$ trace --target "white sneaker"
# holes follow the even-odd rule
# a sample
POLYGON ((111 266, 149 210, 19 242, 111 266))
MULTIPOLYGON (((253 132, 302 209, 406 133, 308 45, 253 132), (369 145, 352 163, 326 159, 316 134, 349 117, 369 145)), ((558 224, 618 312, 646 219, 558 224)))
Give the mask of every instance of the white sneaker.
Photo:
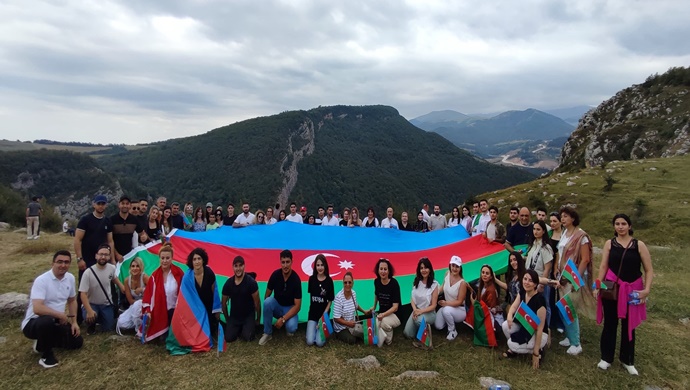
POLYGON ((449 331, 447 336, 447 340, 451 341, 455 339, 457 336, 457 331, 453 330, 454 331, 449 331))
POLYGON ((570 342, 568 338, 566 338, 559 342, 559 344, 560 346, 567 347, 571 346, 570 342))
POLYGON ((561 334, 565 333, 564 332, 564 329, 562 328, 557 328, 557 331, 561 334))
POLYGON ((570 346, 567 351, 567 353, 574 356, 580 354, 583 350, 581 345, 577 345, 579 346, 570 346))
POLYGON ((635 367, 632 365, 630 365, 622 364, 625 369, 627 370, 629 374, 634 376, 638 376, 639 374, 635 367))
POLYGON ((264 345, 273 338, 271 334, 263 334, 259 341, 259 345, 264 345))
POLYGON ((603 370, 607 370, 611 365, 611 364, 601 359, 597 366, 599 368, 603 370))
POLYGON ((36 235, 38 236, 34 236, 33 238, 34 240, 39 239, 40 236, 36 235))
POLYGON ((34 238, 32 237, 27 237, 27 240, 31 240, 34 238))

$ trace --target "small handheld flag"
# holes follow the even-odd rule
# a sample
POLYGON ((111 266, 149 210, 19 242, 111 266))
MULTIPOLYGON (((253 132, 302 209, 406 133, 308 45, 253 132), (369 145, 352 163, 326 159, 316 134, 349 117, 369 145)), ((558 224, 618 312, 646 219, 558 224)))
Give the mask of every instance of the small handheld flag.
POLYGON ((146 315, 142 316, 141 333, 141 337, 140 339, 142 344, 145 344, 146 340, 146 334, 148 322, 148 317, 149 316, 146 315))
POLYGON ((332 324, 328 315, 329 314, 325 312, 319 321, 319 330, 321 338, 321 339, 325 341, 333 332, 332 324))
POLYGON ((540 320, 536 314, 525 302, 521 302, 515 315, 515 319, 517 319, 529 334, 532 336, 540 324, 540 320))
POLYGON ((422 316, 421 322, 418 330, 416 338, 423 344, 428 347, 430 344, 430 337, 429 337, 427 324, 424 316, 422 316))
POLYGON ((573 323, 577 317, 577 312, 576 314, 575 308, 571 299, 570 298, 569 294, 567 294, 556 303, 557 308, 558 308, 562 318, 565 324, 569 325, 573 323))
POLYGON ((373 317, 362 321, 363 323, 364 331, 363 336, 365 345, 378 345, 378 331, 376 321, 376 317, 373 317))
POLYGON ((566 277, 571 283, 576 292, 580 287, 584 287, 584 282, 582 277, 579 272, 577 267, 571 258, 567 261, 565 269, 564 267, 562 276, 566 277))
POLYGON ((608 289, 606 285, 599 280, 598 279, 593 283, 592 288, 593 289, 606 290, 608 289))
POLYGON ((218 356, 220 352, 225 352, 227 345, 224 335, 224 329, 222 324, 219 320, 218 327, 218 344, 217 348, 218 348, 217 352, 218 356))

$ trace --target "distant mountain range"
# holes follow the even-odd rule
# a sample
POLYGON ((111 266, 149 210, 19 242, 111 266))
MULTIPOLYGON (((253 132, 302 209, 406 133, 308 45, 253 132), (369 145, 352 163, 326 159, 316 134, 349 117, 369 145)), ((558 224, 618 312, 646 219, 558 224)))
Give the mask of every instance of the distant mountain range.
MULTIPOLYGON (((547 170, 554 168, 562 145, 575 127, 558 116, 534 109, 528 109, 521 111, 509 111, 497 114, 475 115, 467 115, 453 110, 435 111, 410 120, 412 124, 425 130, 437 133, 460 147, 486 159, 507 164, 519 165, 547 170)), ((590 109, 587 105, 551 111, 554 113, 571 119, 579 113, 583 113, 590 109)))
POLYGON ((490 164, 457 147, 439 135, 421 130, 412 125, 393 108, 385 106, 331 106, 255 118, 219 128, 197 136, 163 141, 135 150, 120 147, 116 154, 106 150, 95 158, 83 156, 87 161, 75 160, 75 153, 44 150, 21 152, 0 152, 0 163, 5 168, 0 185, 23 183, 19 191, 26 196, 39 192, 52 204, 61 208, 67 203, 73 210, 77 199, 86 203, 96 192, 106 191, 114 198, 124 192, 135 198, 165 196, 171 201, 222 204, 250 201, 253 209, 280 203, 283 208, 291 201, 307 205, 310 212, 316 212, 316 207, 332 204, 338 209, 355 206, 364 209, 373 206, 379 215, 391 204, 397 211, 416 210, 424 203, 441 203, 444 212, 465 200, 468 196, 531 180, 534 176, 524 170, 490 164), (46 181, 46 167, 74 180, 67 185, 46 181), (103 173, 95 184, 77 182, 89 172, 103 173), (61 159, 79 162, 78 166, 60 164, 61 159), (31 160, 28 166, 20 162, 31 160))

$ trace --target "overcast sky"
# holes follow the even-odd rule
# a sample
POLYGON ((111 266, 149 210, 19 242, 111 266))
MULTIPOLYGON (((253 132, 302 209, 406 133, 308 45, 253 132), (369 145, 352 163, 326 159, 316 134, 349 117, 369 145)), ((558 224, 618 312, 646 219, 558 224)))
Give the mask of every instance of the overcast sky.
POLYGON ((421 1, 297 1, 113 0, 81 1, 2 0, 0 10, 0 138, 30 140, 45 138, 63 141, 130 143, 155 141, 198 134, 236 121, 292 110, 339 104, 355 105, 384 104, 397 108, 408 120, 435 110, 451 109, 466 113, 492 112, 533 107, 543 109, 598 104, 621 89, 644 80, 649 74, 690 64, 690 8, 685 0, 669 1, 571 1, 421 1))

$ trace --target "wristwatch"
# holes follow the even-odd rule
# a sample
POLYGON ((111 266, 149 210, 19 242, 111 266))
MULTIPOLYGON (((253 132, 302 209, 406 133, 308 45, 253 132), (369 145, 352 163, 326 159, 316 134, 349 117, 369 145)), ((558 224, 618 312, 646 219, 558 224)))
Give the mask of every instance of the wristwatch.
POLYGON ((77 262, 85 260, 81 257, 77 257, 77 262))

